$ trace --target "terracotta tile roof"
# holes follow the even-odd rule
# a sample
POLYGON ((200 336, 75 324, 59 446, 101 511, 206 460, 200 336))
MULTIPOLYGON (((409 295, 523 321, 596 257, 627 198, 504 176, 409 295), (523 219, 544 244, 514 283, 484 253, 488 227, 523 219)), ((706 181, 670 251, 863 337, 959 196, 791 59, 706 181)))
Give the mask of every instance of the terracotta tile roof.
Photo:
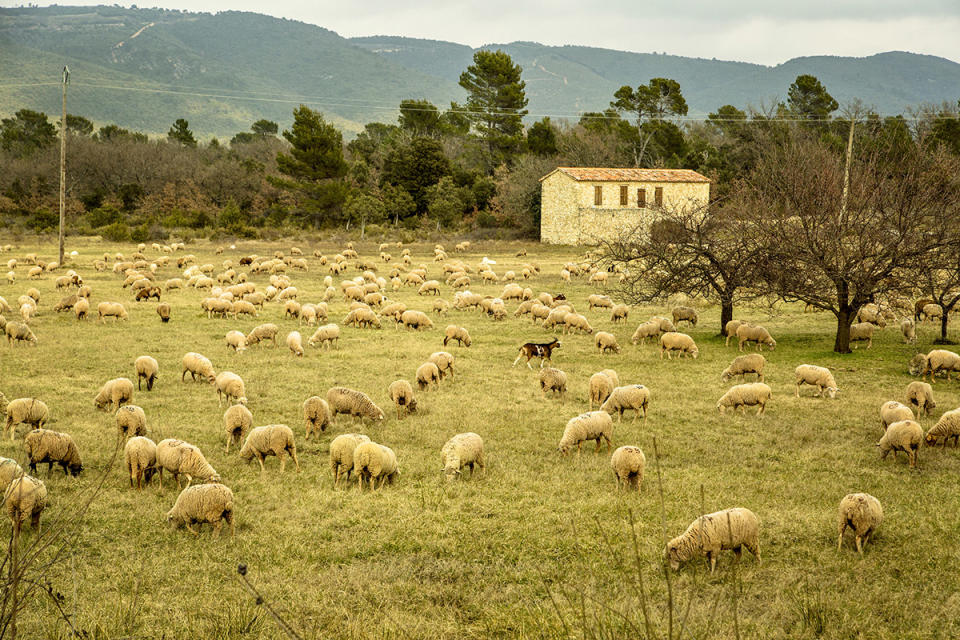
POLYGON ((599 168, 577 167, 558 167, 555 171, 560 171, 578 181, 606 181, 655 182, 683 182, 702 183, 711 182, 708 178, 692 170, 682 169, 654 169, 632 168, 599 168))

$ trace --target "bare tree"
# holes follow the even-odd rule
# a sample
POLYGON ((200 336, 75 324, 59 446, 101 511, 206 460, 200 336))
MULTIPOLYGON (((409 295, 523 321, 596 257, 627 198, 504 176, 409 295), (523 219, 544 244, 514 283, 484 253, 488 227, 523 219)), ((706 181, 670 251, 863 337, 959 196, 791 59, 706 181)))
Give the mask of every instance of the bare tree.
POLYGON ((917 271, 924 295, 929 296, 933 302, 941 307, 941 336, 935 342, 939 344, 955 344, 947 338, 947 331, 950 313, 960 302, 960 238, 956 241, 931 252, 924 261, 917 265, 917 271))

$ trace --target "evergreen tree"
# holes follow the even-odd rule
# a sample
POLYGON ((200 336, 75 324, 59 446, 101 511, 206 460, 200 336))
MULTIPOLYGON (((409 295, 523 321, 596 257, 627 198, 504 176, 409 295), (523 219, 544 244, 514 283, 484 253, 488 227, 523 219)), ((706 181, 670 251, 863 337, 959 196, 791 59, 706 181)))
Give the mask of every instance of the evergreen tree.
POLYGON ((788 89, 788 101, 787 105, 792 114, 808 120, 821 121, 828 119, 833 111, 837 110, 839 104, 827 91, 820 81, 815 76, 803 74, 798 76, 788 89))
POLYGON ((494 163, 509 158, 521 149, 523 142, 522 117, 529 112, 525 109, 528 103, 525 93, 525 82, 521 80, 522 68, 514 63, 509 55, 500 50, 494 52, 481 50, 474 53, 473 63, 461 74, 459 84, 467 91, 466 116, 471 122, 478 135, 484 140, 494 163))
POLYGON ((422 137, 426 136, 437 137, 440 133, 440 114, 438 108, 427 100, 421 100, 405 99, 400 102, 400 112, 398 120, 400 128, 415 136, 422 137))
POLYGON ((4 150, 13 151, 26 155, 38 149, 44 148, 54 143, 57 137, 56 127, 49 122, 45 113, 33 111, 28 109, 21 109, 15 113, 13 118, 3 118, 0 122, 0 145, 4 150))
POLYGON ((185 147, 197 147, 197 141, 189 128, 189 124, 187 120, 181 118, 176 120, 168 131, 167 136, 169 141, 185 147))

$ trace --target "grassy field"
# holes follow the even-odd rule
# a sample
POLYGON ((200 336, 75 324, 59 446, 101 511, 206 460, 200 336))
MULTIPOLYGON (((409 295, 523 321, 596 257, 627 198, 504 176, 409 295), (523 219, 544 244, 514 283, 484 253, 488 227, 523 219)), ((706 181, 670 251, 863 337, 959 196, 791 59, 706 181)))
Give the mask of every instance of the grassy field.
MULTIPOLYGON (((29 282, 21 266, 16 284, 0 283, 0 292, 11 304, 32 285, 43 294, 34 326, 38 347, 0 347, 0 389, 8 399, 35 395, 50 405, 53 429, 74 435, 87 468, 78 479, 39 471, 49 490, 48 523, 89 493, 115 451, 114 416, 94 410, 93 397, 104 380, 134 376, 133 359, 147 353, 160 361, 160 380, 152 392, 135 392, 133 403, 145 408, 151 438, 179 437, 199 446, 236 496, 237 533, 214 541, 207 526, 198 538, 161 523, 177 496, 176 488, 130 490, 121 462, 117 461, 64 559, 46 574, 76 627, 99 637, 201 638, 282 637, 275 624, 244 590, 235 570, 245 562, 250 580, 302 637, 313 638, 639 637, 643 621, 636 577, 641 573, 658 637, 665 637, 667 588, 659 558, 665 538, 680 534, 703 510, 745 506, 760 516, 763 564, 747 554, 736 569, 726 551, 712 576, 701 561, 688 564, 670 578, 679 618, 689 608, 686 637, 757 637, 906 638, 956 637, 960 631, 960 525, 954 492, 960 481, 960 453, 953 449, 921 450, 919 471, 911 471, 903 460, 878 460, 878 406, 887 399, 903 399, 909 356, 932 347, 934 327, 921 327, 918 347, 904 345, 895 327, 879 332, 872 349, 841 356, 832 353, 834 317, 787 309, 738 308, 735 317, 761 321, 779 341, 766 371, 774 396, 765 416, 719 414, 713 407, 726 388, 718 374, 737 353, 718 337, 719 308, 702 308, 700 325, 689 331, 700 347, 699 360, 660 360, 655 346, 631 346, 629 338, 638 323, 668 307, 633 308, 627 326, 610 324, 608 310, 585 311, 592 288, 581 278, 565 284, 557 274, 573 251, 527 244, 528 258, 513 258, 520 245, 475 244, 462 258, 475 266, 485 254, 496 260, 498 273, 535 261, 543 272, 526 286, 565 295, 597 328, 617 334, 623 353, 600 356, 590 335, 566 335, 554 363, 570 378, 567 401, 540 398, 536 372, 512 363, 519 344, 550 335, 526 318, 495 322, 475 312, 451 312, 430 331, 343 329, 339 349, 294 358, 283 346, 235 354, 224 345, 225 332, 275 321, 283 334, 297 327, 274 302, 256 320, 208 319, 199 311, 200 292, 172 292, 173 321, 161 325, 153 303, 136 303, 114 274, 93 272, 93 258, 134 249, 90 240, 70 243, 81 255, 72 264, 93 288, 92 302, 124 301, 130 321, 103 325, 51 311, 59 296, 51 276, 29 282), (653 393, 649 420, 615 424, 614 445, 639 444, 649 464, 642 492, 617 492, 607 452, 562 458, 555 450, 567 419, 587 409, 588 376, 606 367, 617 370, 622 384, 644 383, 653 393), (287 423, 296 431, 302 471, 280 474, 276 458, 268 459, 266 473, 223 450, 222 413, 212 386, 179 381, 181 356, 195 350, 244 378, 255 424, 287 423), (326 455, 331 438, 357 429, 398 452, 400 481, 375 493, 333 489, 326 455), (385 389, 395 379, 408 378, 440 345, 447 322, 469 327, 473 347, 447 347, 456 356, 456 378, 419 395, 421 412, 397 422, 385 389), (302 401, 337 384, 365 390, 386 412, 383 424, 354 425, 344 417, 318 441, 303 442, 302 401), (836 508, 845 493, 870 492, 882 501, 887 519, 861 559, 849 545, 836 551, 836 508), (440 473, 439 449, 452 434, 474 430, 484 438, 488 461, 486 475, 447 484, 440 473), (793 396, 793 368, 802 362, 829 366, 842 389, 835 400, 793 396), (657 438, 665 509, 658 495, 653 439, 657 438), (633 515, 638 553, 635 559, 629 515, 633 515)), ((19 622, 21 631, 35 638, 70 637, 49 598, 37 596, 19 622)), ((290 247, 246 242, 218 257, 207 243, 187 246, 202 264, 290 247)), ((326 271, 310 256, 311 270, 291 273, 302 302, 320 300, 326 271)), ((960 402, 960 389, 955 381, 935 384, 937 407, 923 427, 960 402)), ((429 245, 411 245, 414 261, 442 280, 429 245)), ((34 252, 52 260, 54 245, 22 243, 2 259, 34 252)), ((391 297, 428 312, 432 303, 407 287, 391 297)), ((25 460, 18 441, 0 440, 0 455, 25 460)), ((331 304, 331 322, 341 322, 347 306, 339 299, 331 304)), ((497 295, 503 285, 476 285, 474 292, 497 295)), ((361 256, 376 256, 375 244, 358 245, 361 256)), ((159 272, 161 280, 177 275, 173 264, 159 272)), ((339 248, 326 243, 318 248, 331 255, 339 248)), ((261 290, 268 278, 251 274, 261 290)))

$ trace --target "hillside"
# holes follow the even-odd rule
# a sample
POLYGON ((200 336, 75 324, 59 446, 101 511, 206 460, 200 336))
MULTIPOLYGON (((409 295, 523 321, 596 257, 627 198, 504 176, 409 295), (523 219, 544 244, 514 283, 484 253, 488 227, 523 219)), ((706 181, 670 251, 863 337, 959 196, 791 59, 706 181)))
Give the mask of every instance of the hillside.
MULTIPOLYGON (((302 101, 322 111, 349 134, 371 120, 392 121, 403 98, 427 98, 441 106, 465 97, 457 83, 460 73, 470 64, 474 49, 455 43, 387 36, 346 39, 327 29, 301 22, 242 12, 192 13, 159 9, 55 6, 0 9, 0 115, 26 107, 58 114, 60 107, 59 76, 63 63, 72 70, 69 110, 100 123, 110 122, 154 133, 164 133, 175 118, 186 117, 198 136, 230 136, 261 117, 289 125, 292 109, 302 101)), ((728 102, 741 107, 782 100, 792 79, 803 72, 818 76, 841 103, 857 96, 882 113, 898 113, 911 104, 956 100, 960 91, 960 64, 936 57, 891 51, 865 58, 802 57, 774 67, 745 63, 574 46, 553 47, 531 42, 487 45, 505 50, 523 67, 531 112, 575 119, 581 111, 605 109, 614 91, 624 84, 636 85, 659 75, 679 80, 693 114, 703 115, 728 102)))

